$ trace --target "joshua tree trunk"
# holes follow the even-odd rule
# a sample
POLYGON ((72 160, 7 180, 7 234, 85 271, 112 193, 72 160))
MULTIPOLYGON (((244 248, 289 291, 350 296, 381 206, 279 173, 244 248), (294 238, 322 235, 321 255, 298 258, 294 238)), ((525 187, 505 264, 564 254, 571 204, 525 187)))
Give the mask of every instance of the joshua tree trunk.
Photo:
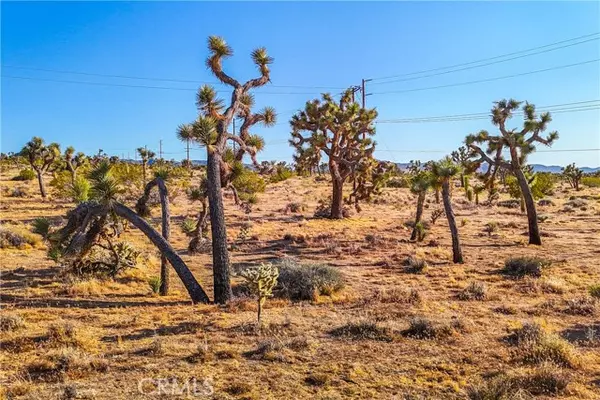
POLYGON ((211 223, 212 241, 213 270, 214 286, 214 299, 215 303, 224 304, 228 302, 232 296, 229 273, 229 256, 227 246, 227 237, 224 210, 221 187, 220 164, 221 155, 214 150, 209 148, 207 152, 208 156, 207 165, 207 169, 209 210, 211 223))
POLYGON ((460 244, 459 235, 456 223, 454 214, 452 208, 450 197, 450 193, 449 180, 444 180, 442 187, 442 194, 444 205, 445 213, 447 217, 452 238, 453 258, 453 263, 463 263, 463 258, 460 244))
POLYGON ((188 246, 188 250, 192 253, 196 253, 200 251, 200 245, 205 238, 206 222, 207 217, 208 213, 208 209, 207 198, 202 201, 202 208, 200 214, 199 212, 196 228, 193 233, 193 237, 188 246))
POLYGON ((514 167, 513 170, 519 184, 527 213, 528 221, 529 240, 529 244, 540 245, 542 244, 538 226, 537 213, 534 200, 527 180, 522 170, 518 167, 514 167))
POLYGON ((425 192, 423 191, 418 194, 417 205, 417 210, 415 219, 412 233, 410 238, 411 242, 417 239, 417 224, 421 221, 422 217, 425 198, 425 192))
POLYGON ((440 202, 440 190, 439 188, 435 188, 435 198, 436 204, 439 204, 440 202))
POLYGON ((47 196, 45 185, 43 177, 43 173, 42 170, 38 169, 36 169, 37 176, 38 180, 39 187, 42 198, 44 198, 44 200, 47 196))
POLYGON ((193 303, 209 303, 210 301, 207 295, 195 278, 183 260, 179 256, 169 243, 153 228, 142 218, 126 206, 120 203, 115 203, 113 207, 114 212, 119 216, 125 219, 144 233, 167 259, 174 268, 187 290, 193 303))
POLYGON ((143 179, 143 187, 147 186, 146 185, 146 162, 144 161, 142 161, 142 165, 143 179))
POLYGON ((340 178, 333 177, 332 181, 333 183, 333 188, 331 210, 331 219, 343 219, 343 182, 340 178))
MULTIPOLYGON (((156 180, 158 186, 161 204, 162 218, 162 236, 168 243, 170 235, 170 215, 168 190, 163 179, 157 178, 156 180)), ((164 296, 168 294, 170 286, 170 280, 167 259, 164 253, 161 253, 161 278, 160 295, 164 296)))

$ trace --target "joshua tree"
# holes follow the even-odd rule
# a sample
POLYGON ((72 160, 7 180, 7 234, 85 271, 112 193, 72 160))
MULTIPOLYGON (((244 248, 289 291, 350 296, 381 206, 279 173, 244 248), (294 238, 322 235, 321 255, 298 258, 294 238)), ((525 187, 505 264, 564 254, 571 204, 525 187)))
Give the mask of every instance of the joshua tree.
POLYGON ((352 100, 352 89, 348 89, 343 94, 338 104, 330 94, 322 94, 322 100, 317 99, 307 102, 304 110, 293 116, 290 122, 292 129, 292 138, 289 143, 297 150, 297 164, 303 155, 313 155, 321 152, 328 156, 329 168, 333 184, 332 190, 331 219, 343 219, 343 185, 360 163, 372 158, 375 147, 375 143, 370 139, 375 133, 374 121, 378 112, 374 109, 364 109, 352 100), (308 132, 308 136, 303 136, 301 132, 308 132))
POLYGON ((465 180, 465 172, 468 171, 469 167, 471 163, 468 150, 465 146, 461 146, 456 150, 451 153, 452 160, 460 166, 461 166, 460 180, 461 188, 465 188, 467 182, 465 180))
POLYGON ((575 163, 571 163, 573 164, 568 165, 564 168, 562 170, 563 175, 567 180, 571 186, 573 188, 577 191, 581 190, 580 189, 580 182, 583 175, 583 170, 575 166, 575 163))
MULTIPOLYGON (((150 210, 147 203, 150 197, 151 192, 154 187, 158 188, 161 204, 162 232, 162 236, 168 243, 170 235, 170 219, 169 196, 168 190, 166 182, 169 178, 169 171, 163 168, 155 171, 155 178, 146 185, 142 196, 138 201, 136 205, 136 211, 140 216, 145 217, 150 216, 150 210)), ((161 270, 160 275, 161 283, 159 293, 163 296, 168 295, 170 284, 170 280, 166 254, 161 254, 161 270)))
POLYGON ((453 263, 463 263, 463 259, 459 237, 459 234, 452 207, 450 195, 450 181, 458 174, 460 174, 461 170, 460 166, 453 162, 451 158, 448 157, 438 162, 432 163, 431 173, 432 173, 434 179, 441 183, 444 208, 447 218, 452 238, 453 258, 453 263))
POLYGON ((412 193, 417 195, 417 209, 415 218, 413 228, 410 239, 412 241, 417 240, 418 234, 418 225, 422 219, 424 205, 426 193, 431 186, 432 180, 429 172, 423 171, 417 171, 411 178, 410 185, 410 189, 412 193))
POLYGON ((211 36, 208 41, 209 56, 205 63, 216 78, 232 88, 231 102, 227 107, 222 99, 217 98, 217 93, 214 88, 206 85, 201 87, 197 93, 196 104, 200 114, 192 126, 194 140, 207 147, 207 193, 211 226, 215 303, 225 303, 232 297, 229 273, 229 259, 222 193, 221 189, 228 186, 231 172, 224 159, 228 148, 227 141, 234 142, 238 147, 236 158, 242 159, 245 154, 249 155, 256 165, 256 153, 264 144, 261 138, 250 133, 250 128, 259 123, 269 126, 275 123, 275 111, 270 107, 254 115, 251 111, 253 99, 249 92, 252 89, 263 86, 269 82, 270 76, 269 66, 274 60, 268 55, 266 49, 261 47, 253 51, 251 56, 260 73, 260 77, 249 80, 243 84, 223 71, 222 60, 234 54, 232 49, 221 37, 211 36), (236 116, 245 119, 238 135, 228 133, 228 127, 236 116))
POLYGON ((77 176, 77 169, 83 165, 87 161, 87 157, 83 152, 79 152, 75 155, 75 150, 71 145, 64 151, 64 157, 66 169, 71 173, 72 184, 76 184, 75 183, 77 176))
POLYGON ((478 184, 478 185, 473 186, 473 191, 475 199, 475 204, 478 205, 479 205, 480 194, 485 190, 485 186, 483 185, 478 184))
POLYGON ((192 253, 196 253, 200 251, 204 248, 203 244, 207 242, 206 239, 208 208, 207 183, 206 176, 202 176, 199 187, 193 189, 189 192, 188 197, 192 202, 199 201, 201 204, 201 209, 198 215, 198 219, 194 230, 192 233, 192 238, 188 246, 188 250, 192 253))
POLYGON ((489 166, 488 171, 495 170, 502 168, 508 170, 516 177, 524 199, 527 212, 529 231, 529 244, 541 245, 541 239, 538 224, 535 203, 526 177, 523 170, 528 155, 534 151, 536 142, 549 146, 559 137, 556 131, 552 132, 545 137, 541 136, 552 119, 549 112, 542 113, 538 118, 534 105, 527 103, 522 107, 524 115, 524 124, 521 130, 506 128, 506 121, 512 117, 514 111, 519 109, 522 102, 511 99, 495 102, 491 111, 493 124, 499 128, 500 135, 492 136, 486 131, 481 131, 477 134, 467 136, 465 142, 471 150, 471 154, 477 166, 485 161, 489 166), (502 153, 505 148, 510 152, 510 160, 504 160, 502 153), (484 151, 479 145, 484 143, 488 145, 484 151))
MULTIPOLYGON (((92 184, 91 195, 91 201, 81 203, 67 214, 67 223, 59 230, 50 234, 49 239, 52 244, 53 250, 59 253, 64 257, 83 257, 104 230, 109 220, 119 217, 125 220, 142 231, 145 235, 167 259, 174 268, 182 281, 194 303, 202 302, 207 304, 210 300, 185 263, 164 237, 159 233, 139 215, 119 201, 119 196, 123 191, 119 184, 112 174, 112 166, 105 160, 99 163, 97 167, 89 173, 89 178, 92 184)), ((119 226, 118 222, 112 225, 119 226)))
POLYGON ((141 147, 137 149, 137 151, 141 158, 142 162, 143 179, 143 183, 144 187, 146 186, 147 166, 149 160, 153 159, 156 155, 153 151, 149 150, 146 148, 141 147))
POLYGON ((47 195, 43 175, 54 164, 56 160, 60 158, 60 147, 56 142, 45 146, 43 139, 34 136, 23 148, 20 153, 21 156, 25 157, 37 174, 39 187, 42 198, 46 199, 47 195))
POLYGON ((190 144, 193 139, 193 129, 192 124, 182 124, 178 126, 176 132, 177 138, 181 141, 186 143, 186 165, 189 169, 191 167, 190 158, 190 144))

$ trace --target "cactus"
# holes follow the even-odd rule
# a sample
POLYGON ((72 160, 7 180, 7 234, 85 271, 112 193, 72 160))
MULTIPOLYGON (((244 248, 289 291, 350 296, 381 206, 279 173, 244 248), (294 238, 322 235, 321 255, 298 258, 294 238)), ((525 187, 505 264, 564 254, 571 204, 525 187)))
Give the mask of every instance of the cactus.
POLYGON ((258 301, 258 311, 257 318, 259 327, 261 324, 262 308, 267 298, 272 296, 273 289, 276 285, 279 274, 278 268, 269 263, 261 263, 258 267, 245 270, 240 275, 245 279, 252 294, 256 296, 258 301))

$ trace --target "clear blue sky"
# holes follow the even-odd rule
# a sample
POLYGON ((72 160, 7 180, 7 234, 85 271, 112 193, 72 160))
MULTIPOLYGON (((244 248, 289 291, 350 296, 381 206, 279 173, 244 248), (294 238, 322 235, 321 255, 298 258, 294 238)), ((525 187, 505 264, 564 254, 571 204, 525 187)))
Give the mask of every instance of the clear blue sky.
MULTIPOLYGON (((167 78, 197 81, 215 81, 204 65, 207 35, 222 35, 236 51, 233 57, 225 61, 225 69, 242 81, 257 75, 248 53, 255 47, 266 46, 275 60, 272 70, 272 86, 293 85, 298 88, 265 87, 256 92, 257 106, 272 105, 279 111, 279 124, 273 128, 256 130, 264 136, 268 146, 260 158, 291 160, 288 121, 293 111, 323 91, 306 86, 342 88, 360 83, 360 79, 404 74, 482 59, 539 46, 600 31, 599 2, 492 2, 302 3, 100 2, 1 2, 2 61, 2 152, 17 151, 33 135, 92 154, 101 147, 106 153, 133 157, 134 148, 145 145, 157 151, 160 138, 167 158, 184 158, 184 146, 175 139, 175 126, 195 119, 195 90, 200 84, 101 77, 12 68, 14 66, 155 78, 167 78), (171 90, 76 84, 38 79, 171 87, 185 90, 171 90)), ((401 93, 376 94, 385 91, 398 91, 451 84, 515 74, 600 58, 600 40, 494 65, 408 81, 384 84, 368 83, 368 105, 377 107, 381 119, 403 118, 487 112, 494 100, 511 97, 543 106, 600 99, 600 64, 596 63, 484 83, 401 93)), ((494 129, 487 120, 407 124, 377 124, 378 158, 398 161, 439 159, 444 153, 410 153, 414 150, 451 151, 461 144, 466 134, 482 129, 494 129)), ((556 113, 550 128, 561 134, 553 149, 600 148, 600 109, 595 111, 556 113)), ((560 165, 575 161, 580 166, 600 166, 600 152, 534 153, 529 162, 560 165)), ((204 159, 204 149, 192 152, 195 159, 204 159)))

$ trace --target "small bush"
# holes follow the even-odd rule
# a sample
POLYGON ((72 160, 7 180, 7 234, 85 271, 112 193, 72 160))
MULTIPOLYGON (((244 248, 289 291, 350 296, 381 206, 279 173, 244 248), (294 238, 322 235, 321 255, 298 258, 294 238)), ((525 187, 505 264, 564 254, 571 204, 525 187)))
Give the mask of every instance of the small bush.
POLYGON ((587 206, 588 202, 584 199, 580 198, 575 198, 565 203, 565 206, 567 206, 575 208, 580 208, 586 206, 587 206))
POLYGON ((561 294, 566 292, 567 288, 566 283, 562 280, 555 278, 545 278, 540 281, 540 286, 542 291, 546 293, 552 293, 561 294))
POLYGON ((581 181, 582 184, 589 187, 598 188, 600 187, 600 176, 588 176, 582 178, 581 181))
POLYGON ((550 199, 542 199, 538 201, 538 205, 541 206, 553 206, 554 204, 554 202, 550 199))
POLYGON ((0 315, 0 331, 4 332, 13 331, 17 330, 21 328, 25 325, 23 319, 20 315, 14 314, 6 314, 4 315, 0 315))
POLYGON ((27 196, 27 192, 26 188, 22 187, 17 187, 13 188, 12 192, 9 193, 9 197, 22 198, 27 196))
POLYGON ((512 208, 519 208, 520 206, 520 201, 515 199, 511 199, 509 200, 505 200, 497 202, 497 206, 501 207, 512 208))
POLYGON ((68 322, 58 323, 50 325, 45 336, 45 342, 52 347, 71 347, 86 350, 94 349, 97 345, 97 341, 86 333, 86 332, 79 329, 76 329, 74 325, 68 322))
POLYGON ((191 218, 185 218, 181 223, 181 229, 184 234, 189 237, 192 236, 196 228, 197 221, 191 218))
POLYGON ((486 285, 482 282, 472 282, 458 295, 459 299, 464 300, 485 300, 487 297, 487 289, 486 285))
POLYGON ((498 222, 494 221, 487 223, 484 228, 484 232, 485 232, 490 236, 498 231, 499 231, 499 226, 498 222))
POLYGON ((415 317, 410 320, 408 328, 401 333, 405 336, 420 339, 441 339, 452 335, 453 331, 452 327, 448 325, 436 322, 424 317, 415 317))
POLYGON ((329 332, 332 336, 348 338, 355 340, 369 340, 386 341, 388 342, 393 340, 390 330, 386 327, 382 327, 373 322, 362 321, 364 322, 353 323, 349 323, 334 329, 329 332))
POLYGON ((564 367, 575 368, 580 365, 580 358, 574 347, 570 343, 553 333, 548 332, 540 325, 536 323, 526 323, 522 327, 517 329, 508 337, 508 341, 516 346, 515 355, 523 361, 527 363, 540 364, 551 362, 564 367))
POLYGON ((17 176, 13 177, 12 180, 15 181, 30 181, 36 179, 36 174, 34 170, 29 168, 25 168, 27 169, 20 170, 17 176))
POLYGON ((156 276, 153 276, 148 279, 148 284, 153 294, 157 294, 160 292, 160 288, 162 284, 162 281, 160 277, 156 276))
POLYGON ((596 298, 591 297, 582 297, 578 298, 567 300, 566 305, 564 312, 569 314, 576 315, 584 315, 591 316, 595 315, 598 307, 596 298))
POLYGON ((504 267, 502 271, 503 274, 520 278, 527 276, 538 277, 542 275, 543 270, 547 268, 550 264, 550 262, 542 259, 531 257, 518 257, 514 258, 511 258, 505 261, 504 267))
POLYGON ((305 205, 299 202, 291 202, 286 205, 284 212, 286 214, 290 212, 293 213, 297 213, 305 211, 306 207, 305 205))
POLYGON ((418 304, 422 302, 423 298, 420 292, 415 289, 406 290, 395 288, 390 289, 380 289, 375 292, 370 298, 367 298, 367 301, 376 301, 382 303, 412 304, 418 304))
POLYGON ((404 260, 405 271, 409 273, 413 273, 418 274, 423 273, 427 269, 428 265, 426 261, 413 256, 411 256, 404 260))
POLYGON ((88 200, 91 187, 90 183, 85 177, 81 176, 77 176, 74 183, 69 184, 69 193, 72 201, 78 204, 84 202, 88 200))
POLYGON ((28 246, 37 247, 41 242, 41 238, 37 236, 23 228, 17 227, 11 227, 5 226, 0 228, 0 249, 17 248, 21 249, 28 246))
POLYGON ((40 235, 45 238, 47 238, 50 231, 51 223, 47 218, 43 217, 38 217, 33 221, 33 225, 32 232, 36 234, 40 235))
POLYGON ((594 284, 596 285, 592 285, 589 289, 589 295, 595 298, 600 299, 600 284, 594 284))
POLYGON ((274 290, 274 294, 278 297, 287 298, 291 300, 314 300, 319 295, 330 295, 342 289, 345 285, 344 277, 339 270, 324 264, 301 264, 295 261, 289 260, 285 260, 277 264, 279 271, 279 276, 277 284, 274 290))

